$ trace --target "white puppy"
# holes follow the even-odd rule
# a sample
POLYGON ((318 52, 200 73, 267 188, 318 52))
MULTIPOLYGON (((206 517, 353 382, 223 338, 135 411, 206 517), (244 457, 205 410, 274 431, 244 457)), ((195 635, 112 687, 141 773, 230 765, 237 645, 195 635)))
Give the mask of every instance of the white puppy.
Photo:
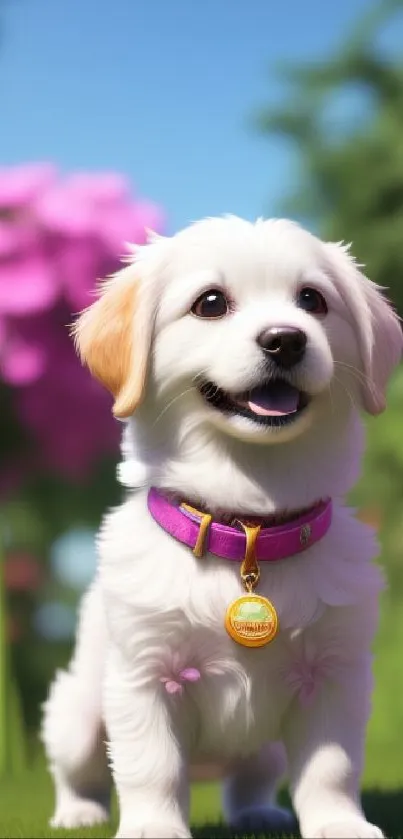
POLYGON ((56 788, 55 826, 74 827, 106 819, 110 782, 103 742, 107 731, 109 757, 120 805, 119 837, 189 837, 187 762, 210 758, 228 763, 224 802, 227 819, 234 824, 260 813, 270 802, 283 767, 278 740, 285 745, 292 798, 303 837, 381 837, 381 831, 366 821, 360 806, 359 787, 371 693, 371 645, 376 626, 381 576, 373 562, 378 550, 373 532, 344 506, 343 497, 358 478, 363 444, 360 408, 374 415, 384 410, 386 381, 403 353, 399 321, 375 285, 365 278, 343 245, 324 243, 288 220, 248 222, 231 217, 201 221, 171 238, 157 238, 134 254, 132 262, 103 287, 100 298, 79 318, 75 334, 83 361, 114 395, 114 416, 127 419, 125 484, 130 484, 130 462, 142 486, 105 517, 99 539, 99 574, 83 603, 76 648, 69 670, 58 674, 46 703, 43 736, 56 788), (260 627, 226 609, 246 592, 260 594, 260 627), (266 536, 275 549, 272 561, 255 562, 266 536), (150 513, 147 496, 150 485, 161 491, 150 513), (189 529, 198 532, 198 547, 185 543, 189 529), (227 533, 218 556, 212 541, 227 533), (174 519, 182 523, 172 536, 167 533, 174 519), (232 555, 242 539, 242 557, 232 555), (193 515, 181 501, 202 512, 193 515), (298 549, 289 547, 298 532, 298 549))

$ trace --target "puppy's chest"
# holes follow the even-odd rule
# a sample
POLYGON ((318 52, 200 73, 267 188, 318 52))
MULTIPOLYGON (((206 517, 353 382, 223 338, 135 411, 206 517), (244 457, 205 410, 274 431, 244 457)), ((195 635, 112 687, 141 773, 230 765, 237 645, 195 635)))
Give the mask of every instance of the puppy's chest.
POLYGON ((301 701, 314 692, 314 677, 309 665, 304 664, 304 643, 302 638, 292 639, 287 632, 280 632, 272 642, 261 648, 247 648, 239 645, 228 636, 222 624, 218 629, 188 625, 186 630, 171 635, 167 667, 164 684, 167 689, 167 700, 178 712, 181 725, 188 733, 190 750, 196 755, 224 755, 231 757, 258 748, 264 741, 279 738, 282 718, 294 696, 301 694, 301 701))
MULTIPOLYGON (((206 565, 204 572, 184 590, 182 608, 172 623, 172 632, 166 635, 172 661, 176 668, 174 678, 181 688, 169 700, 180 706, 183 721, 187 718, 191 744, 196 729, 197 733, 195 748, 195 754, 224 754, 228 756, 259 747, 263 741, 279 738, 283 716, 294 697, 302 706, 313 701, 322 683, 334 674, 334 669, 337 664, 333 649, 329 652, 327 640, 318 627, 322 622, 320 618, 308 627, 283 626, 283 617, 287 612, 278 611, 279 626, 277 634, 267 645, 257 648, 243 646, 231 638, 227 631, 225 618, 229 606, 245 594, 240 583, 238 568, 231 574, 225 567, 206 565), (180 677, 191 670, 191 682, 180 677)), ((268 597, 270 593, 264 580, 260 593, 268 597)))

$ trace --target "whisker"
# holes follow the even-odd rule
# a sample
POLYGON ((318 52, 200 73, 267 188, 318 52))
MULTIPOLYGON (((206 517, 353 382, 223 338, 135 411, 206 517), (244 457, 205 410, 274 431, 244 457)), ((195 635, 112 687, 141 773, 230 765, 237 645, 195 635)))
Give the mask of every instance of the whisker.
POLYGON ((373 393, 374 391, 374 384, 371 378, 365 374, 353 365, 340 361, 334 361, 335 366, 341 367, 347 369, 360 383, 368 386, 373 393))
POLYGON ((192 377, 192 381, 195 382, 199 381, 204 382, 205 378, 208 373, 207 368, 206 370, 202 370, 197 373, 192 377))
POLYGON ((330 381, 327 389, 329 393, 331 404, 332 413, 335 413, 335 408, 332 390, 331 383, 330 381))
POLYGON ((218 393, 219 392, 219 388, 215 385, 213 385, 211 384, 208 389, 208 390, 205 391, 208 398, 214 398, 218 393))
POLYGON ((204 391, 207 397, 211 397, 212 398, 219 392, 220 388, 212 382, 208 382, 208 388, 206 385, 205 374, 209 371, 200 371, 192 377, 192 381, 196 383, 199 382, 204 386, 204 391))
POLYGON ((350 391, 344 382, 336 376, 334 378, 338 383, 345 391, 347 394, 350 400, 352 406, 357 410, 359 410, 359 407, 350 391))
POLYGON ((153 429, 165 414, 172 406, 176 402, 190 392, 197 389, 193 386, 186 389, 179 394, 172 398, 170 402, 165 406, 157 417, 152 425, 153 429))

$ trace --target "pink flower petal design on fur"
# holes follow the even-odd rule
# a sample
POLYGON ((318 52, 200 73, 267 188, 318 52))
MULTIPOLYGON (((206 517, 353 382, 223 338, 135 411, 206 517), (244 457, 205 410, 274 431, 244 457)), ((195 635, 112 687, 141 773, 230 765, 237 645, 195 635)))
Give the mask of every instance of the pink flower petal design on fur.
POLYGON ((182 694, 183 690, 183 689, 182 685, 177 682, 176 681, 167 679, 168 680, 163 680, 165 683, 165 688, 168 694, 172 695, 177 694, 182 694))
POLYGON ((294 662, 290 669, 285 675, 285 682, 292 691, 298 698, 302 706, 306 707, 313 698, 315 694, 318 684, 314 667, 312 664, 303 659, 294 662))
POLYGON ((189 667, 191 668, 186 668, 181 671, 178 677, 183 681, 193 682, 197 682, 201 677, 200 671, 196 668, 189 667))
POLYGON ((159 681, 164 685, 167 692, 172 695, 177 694, 183 694, 183 682, 197 682, 201 677, 200 671, 196 668, 192 667, 184 668, 177 674, 174 672, 179 669, 178 662, 178 655, 174 654, 170 669, 171 669, 171 676, 162 676, 159 681))
POLYGON ((294 660, 289 668, 284 673, 284 678, 285 682, 293 693, 297 696, 302 706, 307 706, 314 698, 326 680, 334 678, 339 671, 340 661, 339 657, 331 650, 318 651, 317 649, 311 648, 306 644, 304 649, 300 654, 299 658, 294 660))

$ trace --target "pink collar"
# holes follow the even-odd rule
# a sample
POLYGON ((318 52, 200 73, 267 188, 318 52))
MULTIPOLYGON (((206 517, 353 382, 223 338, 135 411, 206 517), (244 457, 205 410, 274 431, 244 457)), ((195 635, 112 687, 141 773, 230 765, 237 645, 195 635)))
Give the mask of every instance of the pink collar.
MULTIPOLYGON (((151 488, 148 495, 148 508, 154 520, 168 533, 179 541, 193 549, 196 556, 201 556, 207 551, 219 557, 240 562, 245 559, 247 536, 241 529, 214 522, 210 516, 193 509, 184 504, 176 504, 168 500, 155 488, 151 488)), ((256 561, 277 561, 302 552, 324 537, 330 526, 332 518, 332 500, 328 499, 314 506, 306 513, 284 524, 260 529, 256 542, 256 561)))

